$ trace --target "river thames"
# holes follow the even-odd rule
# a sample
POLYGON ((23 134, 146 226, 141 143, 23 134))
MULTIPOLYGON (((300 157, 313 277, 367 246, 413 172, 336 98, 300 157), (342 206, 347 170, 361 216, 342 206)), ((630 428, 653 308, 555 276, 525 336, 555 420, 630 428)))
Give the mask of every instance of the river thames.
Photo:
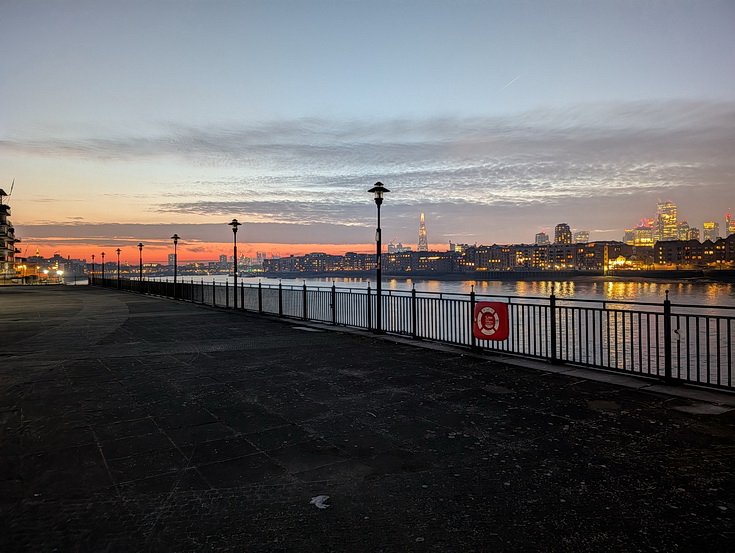
MULTIPOLYGON (((652 280, 648 281, 625 279, 616 280, 606 277, 593 277, 562 281, 448 281, 417 279, 398 279, 387 277, 383 281, 383 292, 396 291, 406 292, 415 287, 417 292, 456 294, 469 294, 473 289, 479 295, 530 297, 547 297, 554 293, 558 299, 586 299, 602 301, 663 302, 667 291, 673 304, 686 304, 706 306, 735 306, 735 284, 694 280, 652 280)), ((237 283, 255 287, 259 282, 264 286, 278 286, 279 282, 284 286, 325 287, 333 286, 365 289, 369 284, 374 291, 375 280, 367 278, 316 278, 296 279, 290 278, 240 277, 237 283)), ((232 284, 233 279, 224 275, 199 277, 182 277, 179 282, 202 281, 232 284)), ((160 280, 173 280, 170 276, 160 280)))

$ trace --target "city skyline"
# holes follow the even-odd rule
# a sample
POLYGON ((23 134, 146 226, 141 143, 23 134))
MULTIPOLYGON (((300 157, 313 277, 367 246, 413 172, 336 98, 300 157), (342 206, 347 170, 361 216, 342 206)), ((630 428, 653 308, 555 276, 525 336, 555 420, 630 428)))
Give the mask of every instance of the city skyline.
POLYGON ((383 240, 416 244, 418 213, 425 213, 431 249, 454 243, 531 243, 535 234, 566 220, 573 229, 590 230, 590 240, 621 240, 625 229, 650 216, 658 201, 672 199, 693 227, 712 220, 722 224, 728 208, 735 208, 735 73, 733 64, 735 7, 731 2, 493 2, 226 2, 127 2, 121 5, 74 0, 67 2, 4 3, 0 8, 0 80, 5 96, 0 113, 0 187, 17 181, 10 202, 21 252, 87 258, 93 253, 120 247, 136 260, 135 244, 142 241, 150 258, 164 260, 171 249, 168 238, 178 233, 180 259, 213 259, 231 247, 230 219, 243 223, 237 242, 243 254, 374 251, 375 208, 367 190, 378 180, 391 190, 383 206, 383 240))

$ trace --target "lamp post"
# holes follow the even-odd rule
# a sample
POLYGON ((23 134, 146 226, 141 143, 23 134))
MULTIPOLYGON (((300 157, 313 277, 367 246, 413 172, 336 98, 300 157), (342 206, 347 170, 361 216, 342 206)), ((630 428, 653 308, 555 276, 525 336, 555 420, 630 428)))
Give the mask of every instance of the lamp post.
POLYGON ((120 257, 121 249, 117 247, 116 251, 117 255, 117 274, 118 288, 120 288, 120 257))
POLYGON ((142 255, 142 251, 144 246, 141 242, 137 246, 139 250, 139 287, 140 293, 143 293, 143 270, 142 255))
POLYGON ((93 254, 91 255, 92 263, 92 269, 91 276, 92 284, 94 284, 95 265, 95 255, 93 254))
POLYGON ((175 300, 177 297, 177 245, 180 238, 176 233, 170 238, 173 240, 174 248, 174 293, 173 295, 175 300))
POLYGON ((374 194, 374 198, 377 208, 377 226, 375 238, 376 240, 376 333, 382 333, 382 247, 381 230, 380 211, 383 200, 383 195, 389 191, 381 182, 377 182, 368 192, 374 194))
POLYGON ((238 270, 237 259, 237 245, 236 238, 238 227, 242 225, 236 220, 238 219, 233 219, 228 225, 232 226, 233 234, 233 275, 234 281, 233 285, 234 287, 233 291, 234 303, 233 305, 236 310, 237 308, 237 274, 238 270))
MULTIPOLYGON (((101 252, 101 256, 102 260, 101 265, 101 272, 103 281, 105 277, 105 253, 103 252, 101 252)), ((103 282, 103 286, 104 286, 104 282, 103 282)))

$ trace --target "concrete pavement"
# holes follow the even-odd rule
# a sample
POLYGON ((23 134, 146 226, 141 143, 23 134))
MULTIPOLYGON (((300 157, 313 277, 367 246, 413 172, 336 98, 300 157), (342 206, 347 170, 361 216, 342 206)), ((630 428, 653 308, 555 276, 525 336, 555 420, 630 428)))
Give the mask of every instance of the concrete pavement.
POLYGON ((510 364, 504 360, 369 335, 128 293, 84 287, 0 287, 0 551, 34 551, 457 552, 699 551, 733 552, 735 545, 735 396, 665 388, 619 376, 586 378, 590 371, 549 367, 553 372, 510 364))

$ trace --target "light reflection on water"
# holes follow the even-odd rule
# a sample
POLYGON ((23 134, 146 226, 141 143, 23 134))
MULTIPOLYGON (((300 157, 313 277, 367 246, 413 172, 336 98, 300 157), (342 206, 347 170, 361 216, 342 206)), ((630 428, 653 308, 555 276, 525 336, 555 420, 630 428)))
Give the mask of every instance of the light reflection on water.
MULTIPOLYGON (((417 292, 469 294, 473 289, 479 295, 538 297, 547 297, 554 293, 558 299, 589 299, 611 301, 629 301, 662 303, 668 290, 672 304, 710 305, 715 306, 735 306, 735 284, 727 283, 688 281, 663 281, 615 280, 603 277, 592 277, 573 281, 447 281, 385 278, 382 287, 384 291, 410 291, 414 286, 417 292)), ((265 286, 277 286, 280 282, 285 286, 294 286, 329 287, 334 283, 337 287, 346 287, 366 289, 368 285, 375 290, 375 280, 371 278, 333 278, 286 279, 249 277, 237 280, 248 285, 257 285, 259 281, 265 286)), ((223 283, 227 280, 232 284, 232 278, 221 275, 204 277, 204 281, 210 283, 214 280, 223 283)), ((193 280, 198 283, 202 277, 198 277, 193 280)), ((184 283, 190 278, 183 278, 184 283)), ((173 280, 169 277, 163 280, 173 280)))

